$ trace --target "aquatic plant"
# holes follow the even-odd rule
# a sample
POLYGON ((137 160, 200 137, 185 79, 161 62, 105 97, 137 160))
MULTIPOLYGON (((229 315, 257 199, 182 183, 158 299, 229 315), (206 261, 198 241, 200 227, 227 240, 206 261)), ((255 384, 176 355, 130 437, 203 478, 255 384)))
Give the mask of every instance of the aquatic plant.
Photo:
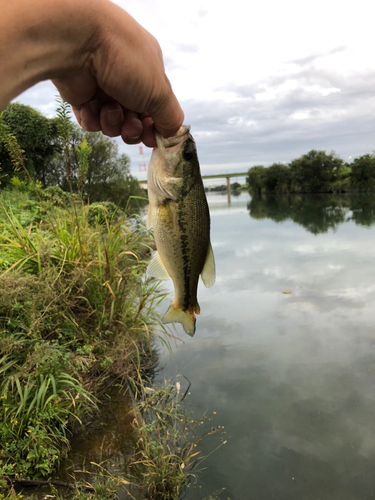
MULTIPOLYGON (((197 420, 185 410, 184 402, 189 390, 190 384, 182 395, 180 391, 181 384, 178 380, 176 384, 165 382, 163 387, 146 387, 139 405, 142 419, 135 420, 135 425, 138 436, 138 451, 132 467, 137 467, 147 485, 147 492, 149 500, 178 500, 183 492, 188 488, 192 479, 196 479, 201 464, 209 455, 202 456, 200 448, 202 440, 220 430, 214 427, 209 427, 209 418, 204 414, 197 420), (200 431, 202 425, 204 430, 200 431)), ((210 454, 227 442, 221 437, 221 442, 210 454)))

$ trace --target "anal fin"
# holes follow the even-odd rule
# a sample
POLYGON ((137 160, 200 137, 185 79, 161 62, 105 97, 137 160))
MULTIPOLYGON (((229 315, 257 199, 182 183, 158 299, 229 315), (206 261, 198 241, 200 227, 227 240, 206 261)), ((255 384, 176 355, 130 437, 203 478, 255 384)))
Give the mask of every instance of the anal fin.
POLYGON ((207 287, 208 288, 214 285, 216 277, 215 264, 213 252, 212 247, 210 242, 209 245, 205 262, 201 275, 202 280, 206 288, 207 287))

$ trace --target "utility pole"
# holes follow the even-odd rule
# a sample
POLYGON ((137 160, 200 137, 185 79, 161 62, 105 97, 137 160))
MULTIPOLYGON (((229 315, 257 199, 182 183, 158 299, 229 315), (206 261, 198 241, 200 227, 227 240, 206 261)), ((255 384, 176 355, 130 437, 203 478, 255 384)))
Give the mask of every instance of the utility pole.
POLYGON ((227 182, 227 190, 228 204, 232 203, 231 202, 231 192, 230 177, 228 177, 226 178, 227 182))

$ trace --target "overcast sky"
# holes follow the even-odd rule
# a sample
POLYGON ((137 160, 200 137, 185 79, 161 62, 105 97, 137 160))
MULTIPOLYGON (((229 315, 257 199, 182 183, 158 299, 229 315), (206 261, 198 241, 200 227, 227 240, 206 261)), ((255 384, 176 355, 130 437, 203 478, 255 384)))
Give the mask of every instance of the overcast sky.
MULTIPOLYGON (((163 51, 167 74, 185 113, 185 123, 190 125, 197 144, 202 174, 248 170, 251 165, 262 164, 267 166, 275 162, 288 162, 312 149, 333 150, 344 159, 375 151, 375 49, 373 6, 369 0, 352 2, 325 0, 306 1, 280 0, 247 1, 243 0, 190 0, 186 2, 171 0, 115 0, 158 39, 163 51)), ((56 108, 54 100, 55 90, 51 83, 43 82, 16 98, 20 102, 31 105, 50 117, 56 108)), ((133 174, 142 177, 138 172, 139 158, 138 146, 129 146, 119 142, 120 150, 131 157, 133 174)), ((152 151, 144 147, 146 162, 152 151)))

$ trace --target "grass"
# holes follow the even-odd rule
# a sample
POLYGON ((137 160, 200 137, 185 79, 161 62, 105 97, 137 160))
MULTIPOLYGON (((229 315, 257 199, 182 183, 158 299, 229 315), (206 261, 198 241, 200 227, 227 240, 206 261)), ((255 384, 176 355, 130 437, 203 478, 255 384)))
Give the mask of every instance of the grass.
MULTIPOLYGON (((154 364, 152 349, 156 337, 162 332, 156 306, 165 296, 156 281, 146 281, 144 277, 151 242, 150 235, 136 218, 130 220, 107 208, 91 211, 78 200, 53 190, 46 194, 31 195, 24 182, 3 193, 0 199, 0 385, 0 477, 44 479, 55 472, 69 450, 71 433, 95 413, 108 388, 117 383, 130 385, 133 389, 142 417, 135 426, 137 448, 131 481, 143 484, 149 499, 177 500, 195 477, 202 460, 199 448, 202 438, 215 432, 212 428, 199 435, 196 429, 209 421, 206 417, 196 423, 184 410, 184 395, 180 394, 178 385, 167 385, 162 388, 151 388, 152 398, 148 397, 143 376, 154 364)), ((129 483, 129 478, 115 478, 103 469, 95 477, 94 492, 81 490, 78 483, 74 499, 115 499, 117 487, 129 483)), ((8 484, 4 483, 0 498, 18 498, 8 484)), ((159 339, 170 347, 164 335, 159 339)))
POLYGON ((106 225, 89 225, 86 208, 81 205, 69 209, 43 208, 50 216, 44 220, 25 220, 23 207, 28 204, 23 192, 19 196, 13 191, 2 195, 2 215, 0 221, 0 260, 3 271, 0 277, 1 296, 0 305, 0 475, 29 476, 37 477, 49 474, 56 468, 69 447, 69 431, 96 407, 97 397, 109 381, 138 377, 142 354, 149 351, 151 343, 150 330, 159 323, 152 307, 158 296, 155 285, 150 285, 143 280, 145 261, 141 258, 147 251, 147 233, 131 230, 126 220, 108 220, 106 225))
MULTIPOLYGON (((147 498, 154 500, 178 500, 196 478, 202 463, 208 456, 202 456, 200 448, 203 439, 218 432, 224 432, 217 428, 209 426, 210 419, 204 414, 197 421, 185 409, 185 397, 187 396, 190 384, 183 394, 180 393, 181 382, 172 384, 165 381, 164 386, 157 388, 149 387, 143 393, 143 397, 139 405, 139 409, 143 417, 143 421, 140 425, 139 420, 135 422, 138 436, 138 452, 133 465, 137 467, 147 485, 147 498)), ((226 440, 222 437, 217 449, 226 444, 226 440)))

